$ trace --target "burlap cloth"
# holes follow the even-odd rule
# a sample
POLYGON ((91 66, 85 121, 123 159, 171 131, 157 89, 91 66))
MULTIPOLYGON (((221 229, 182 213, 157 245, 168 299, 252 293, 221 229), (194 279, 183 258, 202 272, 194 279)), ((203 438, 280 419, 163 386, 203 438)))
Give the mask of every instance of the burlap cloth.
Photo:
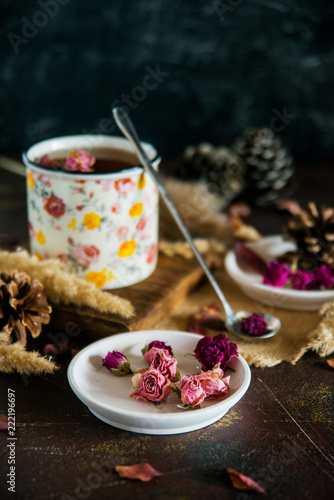
MULTIPOLYGON (((321 356, 328 356, 334 349, 334 319, 326 320, 331 323, 330 328, 319 325, 321 319, 318 312, 312 312, 294 311, 272 308, 253 301, 247 297, 243 293, 224 271, 214 273, 217 280, 234 310, 242 310, 258 312, 266 312, 276 316, 281 320, 282 329, 275 337, 261 340, 254 340, 244 341, 228 332, 229 339, 238 344, 238 350, 250 365, 261 367, 269 367, 285 361, 295 364, 307 350, 314 350, 321 356)), ((196 314, 201 306, 219 302, 210 284, 206 283, 189 295, 188 299, 169 315, 155 325, 155 328, 182 331, 186 329, 187 319, 190 314, 196 314)))

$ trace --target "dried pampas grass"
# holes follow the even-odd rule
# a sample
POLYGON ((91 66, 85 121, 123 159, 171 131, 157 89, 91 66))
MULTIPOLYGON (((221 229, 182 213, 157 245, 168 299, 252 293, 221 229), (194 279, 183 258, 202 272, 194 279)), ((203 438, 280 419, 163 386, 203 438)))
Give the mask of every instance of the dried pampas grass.
POLYGON ((58 367, 54 362, 50 361, 36 352, 29 352, 19 343, 8 344, 9 340, 7 333, 0 333, 0 373, 9 374, 17 372, 23 375, 29 375, 34 374, 38 375, 45 374, 52 374, 58 367))
MULTIPOLYGON (((181 241, 177 241, 173 242, 165 240, 159 240, 159 251, 164 254, 170 257, 179 256, 189 259, 193 258, 194 256, 190 246, 187 242, 181 241)), ((210 251, 219 254, 224 255, 226 252, 226 247, 222 244, 215 240, 202 239, 196 238, 194 241, 196 247, 201 254, 205 254, 210 251)))
MULTIPOLYGON (((220 212, 224 202, 221 197, 209 191, 207 183, 203 182, 191 182, 181 181, 171 178, 164 177, 163 183, 169 195, 179 212, 185 224, 190 232, 194 237, 211 238, 213 237, 227 244, 231 243, 233 238, 233 229, 226 215, 220 212)), ((161 236, 172 240, 180 239, 180 232, 173 218, 170 214, 164 202, 160 202, 160 232, 161 236)))
POLYGON ((0 250, 0 272, 16 269, 25 272, 30 275, 32 279, 37 279, 43 284, 44 290, 49 300, 55 304, 61 303, 66 305, 71 304, 87 306, 105 313, 118 314, 126 318, 131 318, 134 314, 134 309, 131 303, 127 300, 110 293, 103 292, 97 289, 93 283, 89 283, 67 271, 62 263, 56 259, 50 259, 41 261, 35 256, 30 256, 27 251, 12 252, 0 250))
POLYGON ((316 351, 322 357, 328 356, 330 354, 334 351, 334 301, 324 304, 320 311, 320 315, 324 317, 320 322, 316 329, 312 332, 311 336, 312 340, 309 346, 305 349, 311 349, 316 351))

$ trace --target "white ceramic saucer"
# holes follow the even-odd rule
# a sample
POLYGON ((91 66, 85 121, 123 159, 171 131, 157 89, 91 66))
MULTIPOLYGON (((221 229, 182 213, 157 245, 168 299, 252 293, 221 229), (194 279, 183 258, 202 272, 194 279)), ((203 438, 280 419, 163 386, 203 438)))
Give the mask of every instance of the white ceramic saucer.
POLYGON ((141 331, 114 335, 91 344, 76 355, 71 362, 68 368, 68 378, 71 388, 79 398, 97 418, 115 427, 136 433, 158 435, 178 434, 193 431, 209 425, 220 419, 226 412, 242 398, 249 386, 251 377, 249 366, 240 354, 228 363, 236 372, 228 371, 231 376, 229 393, 223 400, 211 400, 203 403, 198 410, 184 410, 179 408, 180 401, 174 393, 169 396, 167 400, 157 407, 153 404, 135 400, 129 397, 133 390, 131 376, 117 377, 101 365, 103 359, 109 351, 117 350, 126 355, 134 372, 147 366, 140 350, 148 343, 154 340, 163 341, 172 347, 174 355, 177 359, 179 371, 186 374, 199 373, 199 363, 192 355, 201 335, 184 332, 159 330, 155 331, 141 331))
MULTIPOLYGON (((263 284, 262 274, 258 273, 245 271, 239 267, 234 251, 230 251, 227 255, 225 261, 226 270, 229 275, 239 286, 245 294, 254 300, 276 308, 305 311, 319 310, 324 303, 334 299, 334 290, 326 290, 304 291, 273 287, 263 284)), ((287 251, 294 250, 295 246, 291 243, 283 240, 282 235, 263 237, 260 241, 246 244, 251 249, 265 261, 270 262, 287 251)))

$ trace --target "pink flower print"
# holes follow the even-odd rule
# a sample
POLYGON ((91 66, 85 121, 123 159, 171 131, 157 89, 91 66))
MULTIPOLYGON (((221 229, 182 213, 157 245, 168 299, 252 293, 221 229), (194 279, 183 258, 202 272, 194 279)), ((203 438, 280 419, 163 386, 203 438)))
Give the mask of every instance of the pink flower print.
POLYGON ((51 184, 50 179, 47 175, 41 174, 39 174, 38 176, 38 180, 39 179, 41 183, 45 184, 47 187, 51 187, 51 184))
POLYGON ((146 253, 146 262, 147 264, 151 264, 154 260, 156 256, 156 244, 151 244, 149 248, 146 253))
POLYGON ((46 210, 49 214, 55 218, 59 218, 63 216, 65 214, 66 210, 66 206, 61 198, 58 197, 54 195, 50 195, 52 196, 46 197, 43 200, 44 206, 44 210, 46 210))
POLYGON ((108 192, 110 189, 112 185, 112 183, 113 181, 109 179, 109 180, 104 181, 102 184, 102 192, 108 192))
POLYGON ((146 216, 145 216, 141 218, 140 219, 136 226, 137 236, 138 238, 142 239, 146 239, 150 237, 151 221, 150 217, 146 216))
POLYGON ((116 232, 116 236, 120 239, 126 238, 127 235, 129 230, 127 227, 123 226, 122 226, 118 228, 116 232))
POLYGON ((121 266, 123 261, 122 260, 122 259, 118 257, 114 259, 111 264, 112 268, 116 269, 120 267, 121 266))
POLYGON ((111 212, 113 213, 120 214, 121 212, 121 204, 117 202, 111 207, 111 212))
POLYGON ((129 178, 124 178, 126 179, 122 179, 115 181, 115 188, 120 194, 124 195, 128 194, 131 190, 133 190, 135 186, 135 182, 133 181, 129 178))
POLYGON ((149 194, 146 194, 144 199, 144 203, 146 207, 151 207, 151 198, 149 194))
POLYGON ((31 222, 29 220, 28 224, 29 232, 30 239, 34 239, 36 235, 35 231, 31 222))
POLYGON ((61 262, 66 263, 68 262, 69 258, 67 254, 59 254, 57 257, 61 262))
POLYGON ((80 245, 75 248, 73 252, 73 256, 78 263, 86 267, 92 264, 94 264, 98 262, 100 253, 99 249, 97 248, 93 245, 80 245))
POLYGON ((72 151, 67 158, 65 162, 65 170, 71 171, 90 172, 92 171, 91 167, 94 165, 96 160, 94 156, 90 155, 87 151, 82 150, 78 151, 72 151))

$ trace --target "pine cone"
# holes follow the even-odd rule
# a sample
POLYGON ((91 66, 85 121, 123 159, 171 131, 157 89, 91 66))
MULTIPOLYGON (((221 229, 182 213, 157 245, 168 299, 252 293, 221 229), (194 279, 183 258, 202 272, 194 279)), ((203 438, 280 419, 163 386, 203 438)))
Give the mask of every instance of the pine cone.
POLYGON ((38 337, 42 329, 42 324, 48 324, 50 320, 51 306, 49 306, 41 283, 34 278, 33 282, 28 274, 14 270, 10 273, 0 273, 0 331, 4 331, 10 334, 14 333, 18 342, 25 347, 27 341, 26 329, 34 338, 38 337))
POLYGON ((270 205, 291 194, 293 187, 291 181, 294 170, 292 163, 292 158, 282 144, 280 139, 268 128, 246 130, 243 136, 234 143, 233 148, 235 152, 243 162, 246 169, 245 189, 243 196, 246 200, 254 202, 259 205, 270 205))
POLYGON ((212 144, 208 143, 202 143, 195 146, 189 146, 185 149, 181 163, 180 168, 180 177, 186 179, 193 179, 206 178, 206 174, 211 155, 214 153, 215 148, 212 144))
POLYGON ((244 186, 244 167, 238 156, 229 149, 223 146, 217 147, 207 143, 202 143, 195 147, 191 145, 185 150, 183 160, 183 170, 181 170, 188 178, 192 176, 207 180, 209 191, 214 192, 220 195, 224 201, 224 206, 226 206, 239 195, 244 186))
POLYGON ((284 230, 288 234, 289 240, 295 243, 298 251, 285 254, 285 256, 288 260, 297 262, 298 266, 304 269, 308 269, 321 264, 325 264, 334 269, 334 208, 323 208, 319 211, 314 203, 310 201, 309 206, 309 212, 301 209, 294 219, 289 222, 284 230))

